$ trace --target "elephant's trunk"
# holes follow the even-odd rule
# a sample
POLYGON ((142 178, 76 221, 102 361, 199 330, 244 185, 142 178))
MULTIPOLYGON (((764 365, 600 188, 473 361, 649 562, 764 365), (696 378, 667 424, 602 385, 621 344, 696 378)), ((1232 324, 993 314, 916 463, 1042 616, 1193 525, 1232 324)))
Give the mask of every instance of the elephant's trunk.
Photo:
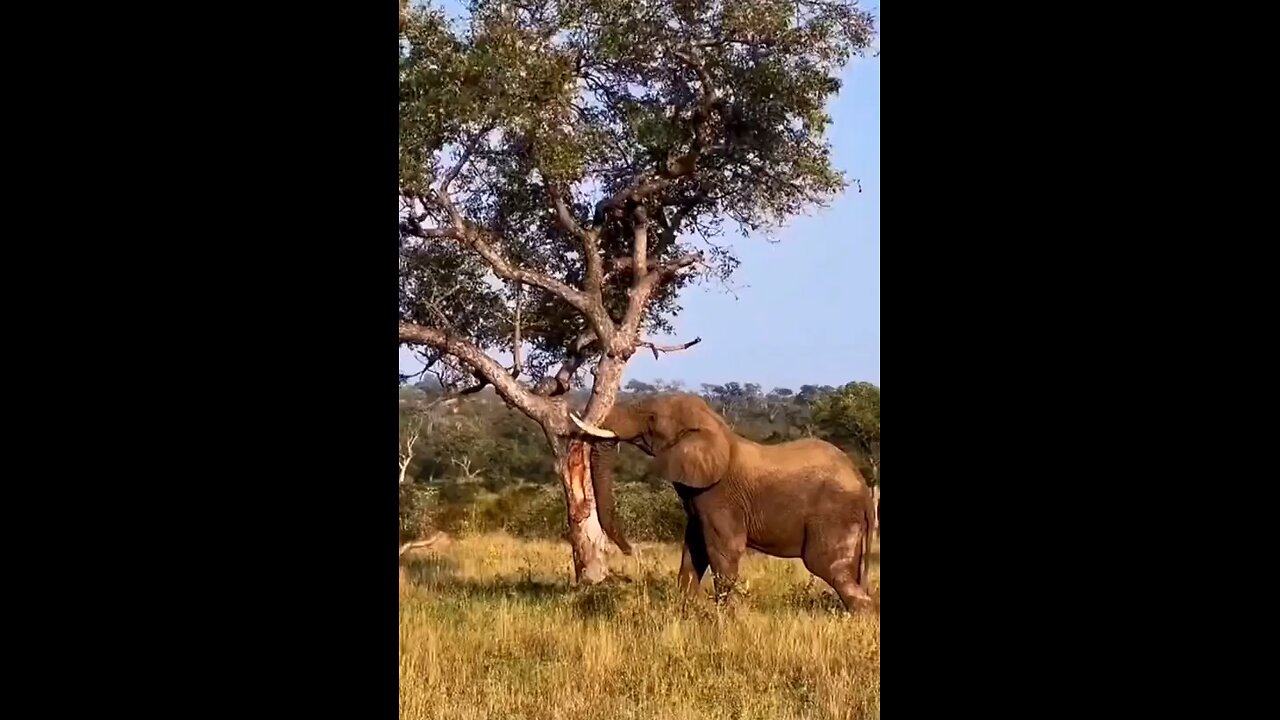
POLYGON ((591 452, 591 475, 599 521, 604 532, 619 548, 627 556, 633 552, 614 517, 614 501, 613 492, 615 465, 618 453, 618 444, 616 440, 608 441, 601 440, 594 443, 591 452))

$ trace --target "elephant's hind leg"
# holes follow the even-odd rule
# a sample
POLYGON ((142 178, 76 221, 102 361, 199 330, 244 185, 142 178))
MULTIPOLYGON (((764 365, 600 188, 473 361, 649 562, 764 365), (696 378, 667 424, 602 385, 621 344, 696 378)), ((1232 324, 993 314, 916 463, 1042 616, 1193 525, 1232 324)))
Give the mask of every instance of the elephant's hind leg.
POLYGON ((855 524, 823 533, 817 533, 806 542, 803 557, 806 568, 812 573, 826 582, 837 592, 849 612, 872 606, 874 602, 858 581, 866 582, 866 578, 860 578, 862 542, 869 540, 861 525, 855 524))

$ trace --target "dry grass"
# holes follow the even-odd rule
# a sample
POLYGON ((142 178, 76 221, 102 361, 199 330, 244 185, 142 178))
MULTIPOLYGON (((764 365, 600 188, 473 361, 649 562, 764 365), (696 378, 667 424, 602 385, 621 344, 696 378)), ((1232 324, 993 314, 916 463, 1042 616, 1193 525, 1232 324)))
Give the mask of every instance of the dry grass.
MULTIPOLYGON (((753 555, 742 563, 746 593, 734 608, 720 611, 707 602, 684 608, 674 586, 680 556, 678 546, 640 544, 636 558, 613 557, 612 568, 625 574, 625 580, 577 591, 568 585, 572 574, 568 545, 549 542, 525 542, 496 534, 460 539, 437 551, 409 558, 400 609, 400 717, 405 720, 575 719, 579 718, 696 719, 879 718, 879 613, 844 616, 838 598, 825 584, 809 575, 800 562, 753 555)), ((878 552, 871 577, 879 606, 878 552)))

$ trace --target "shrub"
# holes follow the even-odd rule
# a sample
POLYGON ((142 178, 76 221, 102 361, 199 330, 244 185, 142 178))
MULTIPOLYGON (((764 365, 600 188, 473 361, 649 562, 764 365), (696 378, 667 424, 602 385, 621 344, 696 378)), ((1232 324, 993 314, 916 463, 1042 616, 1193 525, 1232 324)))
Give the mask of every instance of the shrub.
POLYGON ((620 519, 625 533, 631 539, 642 541, 661 541, 666 542, 682 540, 685 524, 685 515, 681 502, 670 484, 657 487, 647 483, 630 483, 618 486, 615 490, 616 513, 620 519))
POLYGON ((399 542, 403 543, 423 538, 435 529, 433 514, 435 503, 435 490, 415 483, 404 483, 399 486, 399 542))
MULTIPOLYGON (((557 486, 518 484, 494 493, 477 486, 445 486, 430 504, 420 505, 430 518, 423 525, 455 535, 503 530, 517 537, 532 539, 556 539, 562 537, 566 529, 564 492, 557 486)), ((616 511, 629 538, 639 541, 678 541, 682 538, 685 520, 681 503, 670 485, 656 488, 649 483, 634 483, 619 484, 615 491, 616 511)), ((402 489, 402 536, 406 525, 404 493, 402 489)))

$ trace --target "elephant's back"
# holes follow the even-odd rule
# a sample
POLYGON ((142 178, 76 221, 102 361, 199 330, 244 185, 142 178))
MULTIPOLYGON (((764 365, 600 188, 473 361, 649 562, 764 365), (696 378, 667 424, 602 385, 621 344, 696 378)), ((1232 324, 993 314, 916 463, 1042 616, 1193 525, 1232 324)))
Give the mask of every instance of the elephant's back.
POLYGON ((753 474, 791 485, 803 486, 820 495, 832 493, 841 497, 848 495, 858 496, 869 495, 869 487, 853 460, 843 451, 831 443, 813 438, 807 438, 774 445, 756 445, 750 455, 739 458, 753 469, 753 474))
POLYGON ((825 465, 830 464, 851 469, 860 477, 856 465, 851 457, 838 447, 829 442, 815 438, 805 438, 768 446, 775 454, 780 463, 793 466, 809 464, 814 465, 825 465))

